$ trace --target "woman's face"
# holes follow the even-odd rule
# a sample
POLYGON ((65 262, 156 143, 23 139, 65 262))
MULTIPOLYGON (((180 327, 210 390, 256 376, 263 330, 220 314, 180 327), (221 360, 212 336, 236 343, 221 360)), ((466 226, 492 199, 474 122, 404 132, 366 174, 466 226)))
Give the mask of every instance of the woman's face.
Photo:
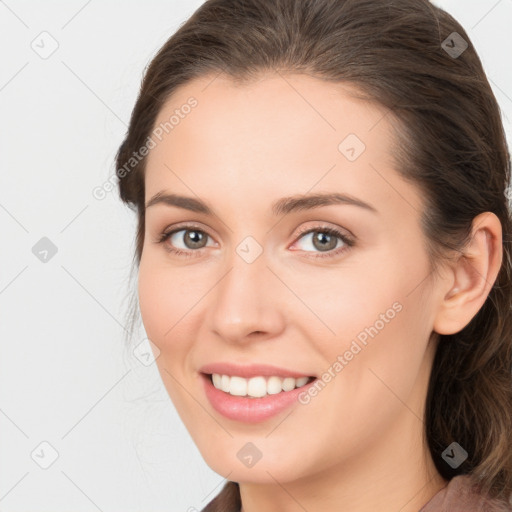
POLYGON ((147 162, 145 237, 139 272, 139 302, 147 336, 161 351, 157 361, 162 380, 179 414, 211 469, 237 482, 287 482, 338 468, 363 468, 369 476, 384 464, 400 464, 406 458, 417 465, 421 444, 423 410, 434 348, 430 340, 440 293, 430 271, 419 217, 424 205, 419 190, 396 174, 391 152, 391 130, 385 110, 347 95, 350 88, 299 75, 269 75, 250 85, 236 86, 226 77, 212 75, 181 87, 159 113, 147 162), (163 201, 164 194, 187 197, 163 201))

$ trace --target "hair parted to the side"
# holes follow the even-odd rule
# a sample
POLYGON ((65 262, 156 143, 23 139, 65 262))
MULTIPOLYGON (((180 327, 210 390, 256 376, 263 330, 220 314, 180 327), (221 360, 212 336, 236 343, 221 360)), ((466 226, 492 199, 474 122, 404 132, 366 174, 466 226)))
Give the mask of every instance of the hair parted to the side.
MULTIPOLYGON (((425 439, 439 473, 447 480, 458 474, 469 474, 484 494, 508 504, 512 494, 512 295, 511 218, 506 191, 510 181, 510 155, 498 106, 478 56, 462 26, 445 11, 424 0, 207 0, 166 42, 147 67, 126 137, 116 155, 116 168, 120 170, 151 133, 162 106, 179 86, 204 75, 223 73, 242 86, 268 72, 301 73, 330 82, 355 86, 363 98, 387 109, 397 143, 393 150, 397 172, 422 190, 427 206, 422 221, 433 271, 445 256, 463 250, 476 215, 487 211, 495 213, 502 223, 504 254, 501 270, 483 307, 463 330, 450 336, 440 335, 429 386, 425 409, 425 439), (454 470, 440 456, 454 440, 468 452, 468 458, 454 470), (455 31, 470 45, 459 57, 449 56, 441 43, 455 31)), ((138 224, 134 265, 139 266, 144 240, 145 157, 128 173, 118 174, 120 198, 137 212, 138 224)))

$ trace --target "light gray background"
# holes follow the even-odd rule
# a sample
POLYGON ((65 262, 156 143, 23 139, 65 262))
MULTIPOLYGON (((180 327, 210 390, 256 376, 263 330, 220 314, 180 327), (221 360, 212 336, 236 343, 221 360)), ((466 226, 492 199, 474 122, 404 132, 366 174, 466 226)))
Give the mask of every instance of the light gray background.
MULTIPOLYGON (((115 190, 99 201, 92 196, 93 187, 104 184, 114 172, 114 155, 125 133, 144 69, 156 51, 203 1, 197 0, 22 2, 0 0, 0 173, 0 226, 2 235, 0 261, 0 512, 38 511, 199 511, 217 492, 224 479, 207 467, 176 413, 162 385, 155 364, 146 366, 126 349, 125 313, 131 291, 129 277, 135 228, 135 215, 121 203, 115 190), (59 251, 42 263, 31 250, 43 236, 51 240, 59 251), (58 44, 51 56, 44 55, 58 44)), ((442 0, 435 1, 463 24, 478 51, 503 112, 508 141, 512 145, 512 30, 512 0, 442 0)), ((141 330, 134 337, 143 342, 145 335, 141 330)))

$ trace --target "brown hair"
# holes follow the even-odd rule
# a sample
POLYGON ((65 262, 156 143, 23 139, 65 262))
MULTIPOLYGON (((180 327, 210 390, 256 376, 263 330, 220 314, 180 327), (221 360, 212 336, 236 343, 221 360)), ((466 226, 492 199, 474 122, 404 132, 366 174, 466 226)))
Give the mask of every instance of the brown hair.
MULTIPOLYGON (((484 305, 465 328, 454 335, 440 335, 430 380, 425 409, 425 439, 439 473, 447 480, 459 474, 469 474, 485 494, 508 503, 512 494, 512 330, 511 247, 512 224, 507 197, 510 174, 510 156, 498 106, 478 56, 462 26, 445 11, 425 0, 207 0, 164 44, 146 70, 126 137, 116 155, 118 172, 153 131, 158 112, 173 92, 194 78, 220 72, 242 85, 270 70, 301 73, 330 82, 354 85, 362 98, 387 108, 397 142, 393 150, 397 172, 422 190, 426 205, 421 219, 433 271, 441 259, 460 252, 468 241, 474 217, 485 211, 494 212, 502 223, 504 256, 499 274, 484 305), (468 458, 454 470, 442 459, 442 452, 455 440, 468 454, 468 458), (453 50, 464 50, 464 42, 469 46, 458 56, 453 50)), ((139 265, 144 239, 145 157, 130 172, 118 173, 120 198, 137 212, 138 222, 134 263, 139 265)), ((233 507, 233 497, 224 500, 233 507)))

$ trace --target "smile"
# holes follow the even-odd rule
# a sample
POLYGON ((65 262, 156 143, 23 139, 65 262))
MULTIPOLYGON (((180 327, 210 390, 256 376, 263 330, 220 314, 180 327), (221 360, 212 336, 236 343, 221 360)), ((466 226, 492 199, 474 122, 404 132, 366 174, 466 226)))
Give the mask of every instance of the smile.
POLYGON ((296 388, 300 388, 313 380, 313 377, 302 377, 298 378, 273 376, 266 377, 262 376, 256 376, 248 379, 243 377, 224 375, 215 373, 211 375, 212 384, 215 388, 233 396, 246 396, 254 398, 260 398, 269 395, 273 395, 290 391, 296 388))
POLYGON ((299 395, 304 392, 319 379, 315 377, 280 368, 264 365, 238 366, 227 363, 210 365, 201 368, 199 374, 203 383, 203 389, 206 397, 213 411, 230 420, 245 423, 255 423, 262 422, 276 416, 295 405, 299 405, 299 395))

